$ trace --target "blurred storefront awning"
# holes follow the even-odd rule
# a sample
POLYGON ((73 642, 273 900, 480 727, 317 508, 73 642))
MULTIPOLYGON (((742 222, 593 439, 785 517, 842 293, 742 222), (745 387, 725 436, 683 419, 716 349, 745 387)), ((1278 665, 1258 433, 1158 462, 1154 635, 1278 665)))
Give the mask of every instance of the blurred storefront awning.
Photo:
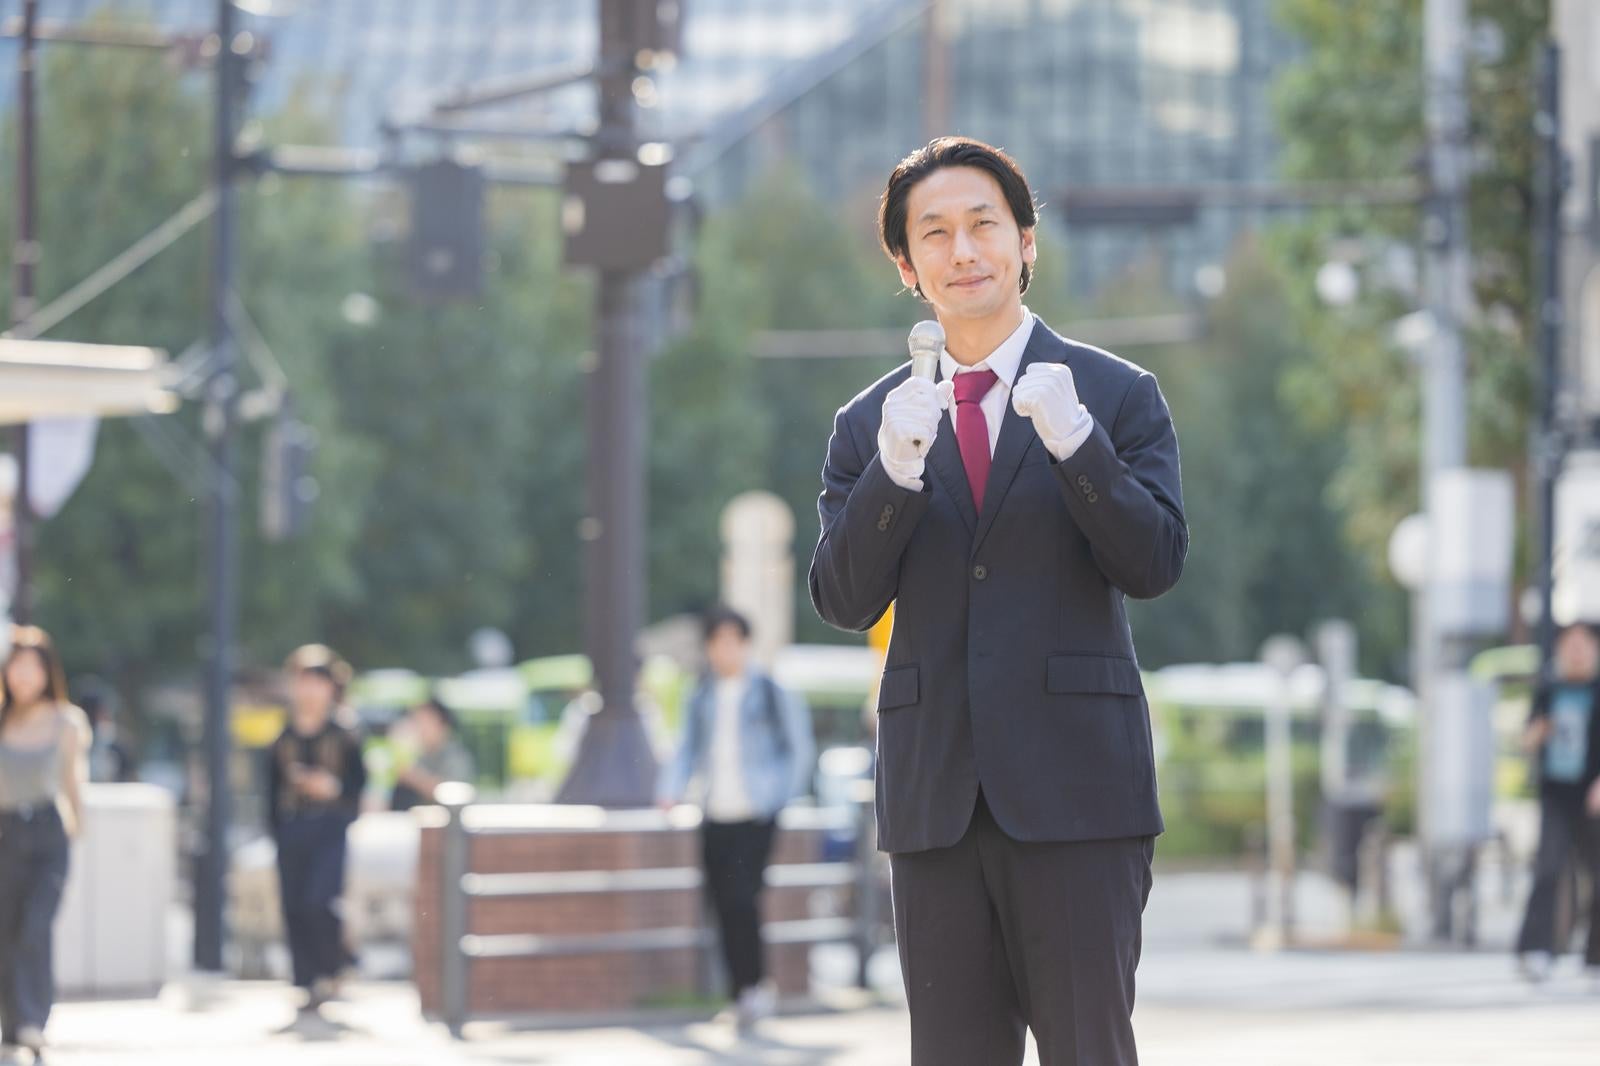
POLYGON ((179 397, 168 388, 169 368, 165 351, 155 348, 46 341, 28 341, 0 338, 0 424, 13 424, 36 419, 67 416, 93 416, 110 417, 154 413, 169 413, 179 406, 179 397))

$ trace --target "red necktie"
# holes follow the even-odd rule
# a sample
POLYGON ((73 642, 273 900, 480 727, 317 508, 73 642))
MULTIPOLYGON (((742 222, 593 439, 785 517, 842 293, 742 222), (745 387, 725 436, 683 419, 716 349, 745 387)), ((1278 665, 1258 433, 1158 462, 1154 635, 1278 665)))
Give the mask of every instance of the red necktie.
POLYGON ((957 441, 969 481, 975 508, 981 512, 992 459, 987 421, 980 405, 981 401, 999 379, 993 370, 983 370, 956 374, 953 379, 954 395, 957 406, 955 422, 957 441))

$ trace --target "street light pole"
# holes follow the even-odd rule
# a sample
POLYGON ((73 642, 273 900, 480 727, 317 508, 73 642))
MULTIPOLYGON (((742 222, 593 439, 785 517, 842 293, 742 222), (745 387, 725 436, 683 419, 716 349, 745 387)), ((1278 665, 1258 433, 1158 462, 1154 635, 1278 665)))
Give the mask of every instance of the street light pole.
POLYGON ((1554 632, 1553 568, 1556 482, 1561 472, 1564 449, 1557 408, 1560 386, 1560 350, 1563 319, 1560 268, 1562 203, 1567 178, 1561 136, 1560 95, 1560 49, 1549 40, 1541 46, 1535 130, 1541 144, 1536 181, 1536 215, 1534 231, 1538 277, 1538 346, 1541 369, 1539 421, 1535 431, 1533 450, 1537 491, 1538 568, 1536 578, 1541 595, 1536 637, 1542 670, 1553 654, 1554 632))
MULTIPOLYGON (((586 357, 587 511, 580 530, 586 566, 585 642, 601 704, 590 717, 572 767, 557 797, 560 802, 619 807, 649 806, 653 798, 656 761, 634 702, 638 664, 635 644, 645 613, 646 554, 644 550, 647 382, 635 297, 637 271, 601 266, 596 275, 595 351, 586 357)), ((634 163, 638 155, 634 81, 639 75, 640 21, 628 8, 655 9, 636 0, 600 0, 599 123, 591 142, 595 160, 634 163)))
POLYGON ((238 88, 234 0, 218 0, 216 25, 214 182, 217 199, 213 228, 209 329, 213 372, 208 386, 205 420, 212 458, 213 482, 208 517, 210 553, 208 559, 211 625, 203 739, 206 765, 207 803, 203 852, 196 859, 194 892, 195 908, 194 961, 199 970, 221 972, 223 963, 225 885, 228 863, 227 835, 231 819, 230 754, 230 698, 237 613, 238 528, 236 470, 238 399, 237 356, 229 316, 236 245, 235 152, 238 88))
MULTIPOLYGON (((36 85, 38 0, 24 0, 18 67, 18 142, 11 323, 17 325, 32 316, 36 303, 35 272, 40 253, 36 233, 36 85)), ((10 613, 17 622, 25 624, 31 621, 33 601, 33 566, 32 549, 34 518, 30 490, 30 433, 26 421, 14 428, 13 452, 18 469, 12 521, 15 550, 15 589, 10 613)))
MULTIPOLYGON (((1423 356, 1422 379, 1423 441, 1419 477, 1423 507, 1432 539, 1446 534, 1437 488, 1440 474, 1466 465, 1465 389, 1463 319, 1471 300, 1466 198, 1469 166, 1466 66, 1467 0, 1427 0, 1424 10, 1424 67, 1429 186, 1424 212, 1425 300, 1433 328, 1423 356)), ((1418 602, 1421 617, 1416 620, 1415 683, 1420 699, 1417 817, 1428 871, 1435 935, 1446 938, 1451 926, 1446 867, 1461 857, 1430 846, 1433 802, 1439 777, 1434 744, 1443 716, 1466 710, 1444 706, 1445 680, 1461 673, 1465 667, 1466 642, 1451 636, 1449 623, 1441 614, 1441 552, 1428 551, 1428 575, 1418 602)))

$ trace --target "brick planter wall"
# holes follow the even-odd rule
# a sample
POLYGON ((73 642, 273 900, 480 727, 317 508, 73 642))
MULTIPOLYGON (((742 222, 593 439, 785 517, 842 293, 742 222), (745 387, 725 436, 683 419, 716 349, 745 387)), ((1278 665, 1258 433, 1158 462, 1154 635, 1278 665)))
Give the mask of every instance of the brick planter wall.
MULTIPOLYGON (((468 1010, 473 1016, 621 1011, 680 1002, 699 997, 704 963, 699 949, 685 948, 553 957, 471 960, 468 985, 468 1010)), ((644 811, 604 812, 583 808, 591 825, 573 826, 573 808, 525 807, 474 807, 467 824, 479 813, 500 823, 494 832, 471 837, 469 871, 479 874, 627 870, 699 867, 699 836, 696 824, 644 811)), ((533 934, 557 936, 699 926, 703 921, 700 889, 610 893, 586 893, 468 900, 467 932, 472 935, 533 934)), ((425 1014, 440 1014, 441 870, 444 811, 423 812, 414 931, 415 980, 425 1014)), ((783 996, 805 995, 809 986, 809 944, 768 945, 768 969, 783 996)), ((820 862, 823 835, 818 829, 779 828, 773 864, 820 862)), ((813 888, 769 887, 762 898, 765 921, 811 918, 813 888)))

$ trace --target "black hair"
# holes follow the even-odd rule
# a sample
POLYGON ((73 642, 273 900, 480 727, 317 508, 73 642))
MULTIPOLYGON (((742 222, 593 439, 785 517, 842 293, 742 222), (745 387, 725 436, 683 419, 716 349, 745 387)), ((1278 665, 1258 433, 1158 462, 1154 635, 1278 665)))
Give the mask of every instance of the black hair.
POLYGON ((720 629, 726 626, 736 627, 743 639, 750 640, 753 631, 750 621, 746 616, 730 607, 720 604, 707 611, 703 619, 703 639, 708 643, 720 629))
MULTIPOLYGON (((891 259, 911 261, 907 226, 907 203, 911 189, 936 171, 950 167, 975 167, 995 177, 1019 230, 1036 228, 1038 220, 1038 208, 1024 174, 1014 159, 1001 149, 971 138, 941 137, 914 151, 897 164, 890 176, 880 200, 878 218, 880 244, 891 259)), ((1025 294, 1032 279, 1031 267, 1025 261, 1021 267, 1019 290, 1025 294)), ((919 298, 926 299, 918 283, 914 291, 919 298)))
POLYGON ((430 710, 440 721, 452 735, 458 733, 459 721, 456 712, 445 703, 436 695, 431 695, 415 708, 430 710))

